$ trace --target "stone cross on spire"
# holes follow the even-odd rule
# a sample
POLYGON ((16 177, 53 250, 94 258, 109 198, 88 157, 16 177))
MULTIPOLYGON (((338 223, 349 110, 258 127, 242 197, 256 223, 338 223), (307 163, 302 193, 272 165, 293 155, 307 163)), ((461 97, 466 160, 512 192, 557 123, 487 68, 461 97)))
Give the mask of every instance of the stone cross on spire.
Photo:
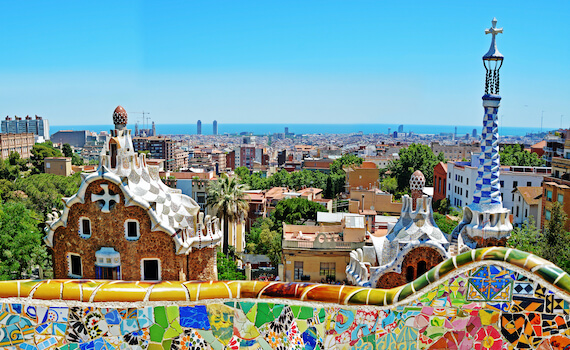
POLYGON ((493 18, 492 23, 492 27, 485 30, 485 34, 492 34, 492 38, 491 45, 489 50, 483 57, 483 59, 488 58, 503 58, 503 56, 498 50, 496 44, 496 40, 495 38, 497 34, 502 33, 503 33, 503 28, 496 28, 497 20, 496 18, 493 18))

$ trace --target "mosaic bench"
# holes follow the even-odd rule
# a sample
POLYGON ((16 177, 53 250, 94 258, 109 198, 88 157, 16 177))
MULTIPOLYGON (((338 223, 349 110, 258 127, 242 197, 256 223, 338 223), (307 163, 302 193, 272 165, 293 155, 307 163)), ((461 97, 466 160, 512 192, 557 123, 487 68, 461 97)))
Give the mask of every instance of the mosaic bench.
POLYGON ((347 286, 338 286, 303 283, 244 281, 216 282, 160 282, 156 283, 89 280, 28 280, 0 282, 0 347, 8 349, 86 349, 101 350, 124 349, 431 349, 570 349, 570 276, 551 263, 531 254, 507 248, 494 247, 474 250, 445 261, 411 283, 388 290, 347 286))

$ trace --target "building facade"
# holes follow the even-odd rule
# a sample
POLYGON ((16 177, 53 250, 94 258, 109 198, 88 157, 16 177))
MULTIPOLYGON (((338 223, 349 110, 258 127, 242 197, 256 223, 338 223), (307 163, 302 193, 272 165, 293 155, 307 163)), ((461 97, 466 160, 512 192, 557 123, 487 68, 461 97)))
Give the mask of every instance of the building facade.
POLYGON ((31 150, 35 143, 34 138, 34 134, 30 133, 20 133, 16 134, 10 133, 0 133, 0 150, 2 159, 8 159, 10 153, 15 152, 19 154, 21 158, 26 159, 30 158, 31 154, 31 150))
POLYGON ((31 133, 43 137, 44 140, 50 140, 49 126, 49 122, 48 120, 36 115, 34 119, 28 116, 23 119, 20 117, 14 117, 14 119, 8 116, 1 123, 1 133, 11 133, 15 134, 26 133, 31 133))
POLYGON ((84 177, 77 194, 65 200, 64 212, 50 215, 45 242, 52 252, 55 278, 112 279, 153 281, 168 280, 217 280, 215 247, 220 241, 222 236, 217 219, 204 218, 197 203, 187 196, 166 186, 159 178, 158 168, 147 165, 145 154, 138 155, 134 152, 130 130, 126 130, 127 112, 119 105, 113 114, 115 127, 107 141, 101 156, 98 170, 84 177))
POLYGON ((167 171, 173 171, 177 170, 177 161, 175 155, 175 142, 169 138, 161 136, 155 136, 151 137, 133 137, 133 144, 135 152, 149 151, 149 158, 160 159, 164 159, 164 169, 167 171))

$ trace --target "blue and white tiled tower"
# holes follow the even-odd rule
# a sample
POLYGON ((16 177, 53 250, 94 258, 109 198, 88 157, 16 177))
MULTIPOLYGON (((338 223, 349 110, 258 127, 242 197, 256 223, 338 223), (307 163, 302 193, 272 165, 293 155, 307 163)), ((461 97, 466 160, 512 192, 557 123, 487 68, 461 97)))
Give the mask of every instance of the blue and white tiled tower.
POLYGON ((498 109, 500 105, 501 98, 499 94, 499 71, 505 58, 498 50, 496 44, 496 35, 503 32, 502 28, 496 28, 497 19, 493 18, 492 27, 486 30, 486 34, 492 34, 492 42, 489 50, 483 57, 483 62, 486 70, 485 87, 485 93, 483 97, 484 117, 477 179, 473 202, 464 208, 463 220, 452 233, 452 243, 457 244, 457 253, 472 248, 493 245, 504 245, 512 230, 512 226, 509 220, 509 210, 503 207, 501 198, 500 189, 499 173, 500 169, 498 123, 498 109))

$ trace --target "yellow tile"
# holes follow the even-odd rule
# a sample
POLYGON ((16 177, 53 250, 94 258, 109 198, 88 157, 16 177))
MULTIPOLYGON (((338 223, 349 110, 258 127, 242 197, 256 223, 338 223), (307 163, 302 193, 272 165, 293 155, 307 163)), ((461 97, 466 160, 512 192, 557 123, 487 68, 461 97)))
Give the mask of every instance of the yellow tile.
POLYGON ((152 289, 149 299, 151 301, 160 301, 164 300, 173 301, 186 301, 186 288, 179 282, 162 282, 155 285, 152 289))
POLYGON ((12 297, 18 297, 18 281, 0 281, 0 297, 5 297, 3 298, 12 297))
POLYGON ((62 282, 55 280, 48 280, 47 282, 43 283, 36 288, 33 297, 34 299, 51 300, 59 300, 60 298, 61 286, 62 282))
POLYGON ((146 288, 133 282, 125 282, 122 281, 118 282, 108 282, 101 286, 97 291, 93 301, 96 302, 105 302, 110 301, 127 302, 144 301, 144 298, 147 292, 147 288, 146 288))

